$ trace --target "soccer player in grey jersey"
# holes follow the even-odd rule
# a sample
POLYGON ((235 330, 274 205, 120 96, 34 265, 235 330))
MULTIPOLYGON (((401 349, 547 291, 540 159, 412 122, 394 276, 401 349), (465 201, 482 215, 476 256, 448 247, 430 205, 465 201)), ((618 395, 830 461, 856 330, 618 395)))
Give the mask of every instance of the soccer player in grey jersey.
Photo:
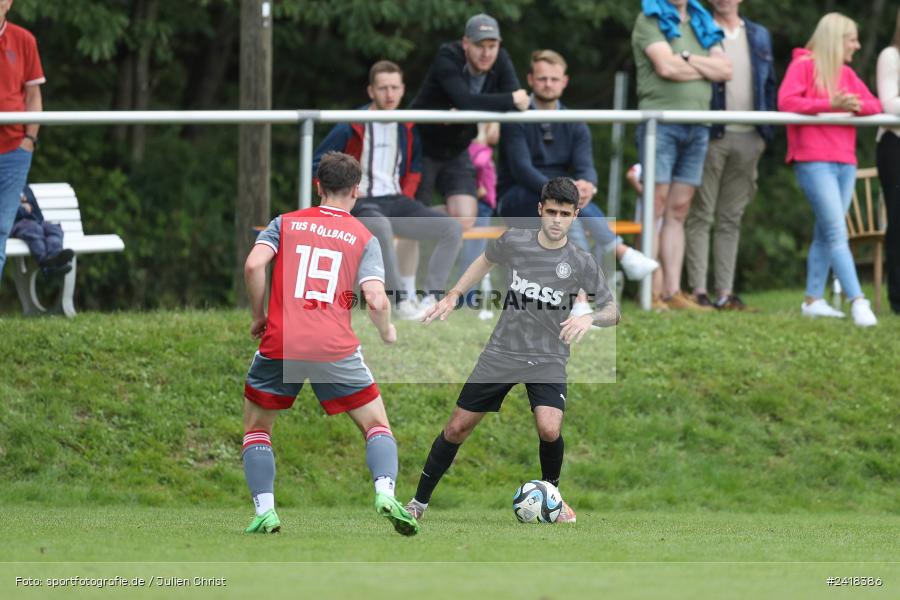
MULTIPOLYGON (((417 518, 422 516, 439 481, 451 464, 460 446, 488 412, 497 412, 510 389, 519 382, 525 384, 540 440, 539 453, 543 479, 558 486, 563 458, 564 444, 561 432, 566 396, 566 369, 570 344, 579 341, 592 325, 607 327, 616 325, 621 317, 601 271, 592 255, 569 243, 567 233, 577 215, 578 189, 569 177, 556 177, 544 185, 538 207, 540 230, 511 229, 492 242, 441 301, 429 310, 424 323, 437 319, 444 320, 456 305, 459 298, 498 263, 507 266, 508 288, 502 314, 472 373, 460 392, 457 404, 447 424, 435 440, 425 463, 414 498, 407 505, 407 510, 417 518), (572 316, 572 306, 582 293, 594 302, 594 313, 572 316)), ((574 522, 576 518, 573 510, 565 503, 558 522, 574 522)))

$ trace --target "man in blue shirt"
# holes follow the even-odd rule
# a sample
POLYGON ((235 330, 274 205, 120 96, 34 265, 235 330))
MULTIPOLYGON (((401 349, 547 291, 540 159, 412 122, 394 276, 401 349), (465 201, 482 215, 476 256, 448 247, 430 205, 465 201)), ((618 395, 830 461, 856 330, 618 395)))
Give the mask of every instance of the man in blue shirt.
MULTIPOLYGON (((583 228, 587 228, 594 240, 597 259, 602 251, 614 250, 627 277, 634 280, 643 279, 658 267, 658 263, 626 245, 610 229, 600 208, 590 201, 597 192, 597 173, 594 167, 590 131, 585 123, 507 123, 502 126, 500 142, 499 195, 498 203, 500 215, 513 226, 537 228, 538 204, 542 186, 552 178, 562 176, 572 178, 579 192, 578 217, 569 233, 573 242, 585 249, 589 247, 583 228)), ((565 108, 559 100, 568 83, 567 66, 563 56, 552 50, 538 50, 532 53, 528 82, 532 90, 531 108, 537 110, 561 110, 565 108)))

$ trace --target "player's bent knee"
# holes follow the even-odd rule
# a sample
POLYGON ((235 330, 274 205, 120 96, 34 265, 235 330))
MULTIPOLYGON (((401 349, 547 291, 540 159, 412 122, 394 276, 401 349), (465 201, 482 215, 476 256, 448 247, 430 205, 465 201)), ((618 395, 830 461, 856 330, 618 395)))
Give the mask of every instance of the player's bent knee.
POLYGON ((542 441, 549 442, 553 442, 557 440, 560 436, 560 432, 559 428, 554 430, 547 430, 539 431, 539 437, 542 441))
POLYGON ((459 424, 449 423, 444 430, 444 436, 446 440, 454 444, 460 444, 464 442, 466 438, 470 435, 474 428, 475 424, 459 424))
POLYGON ((264 408, 245 398, 244 407, 244 427, 245 431, 263 431, 271 435, 275 419, 279 411, 271 409, 264 408))

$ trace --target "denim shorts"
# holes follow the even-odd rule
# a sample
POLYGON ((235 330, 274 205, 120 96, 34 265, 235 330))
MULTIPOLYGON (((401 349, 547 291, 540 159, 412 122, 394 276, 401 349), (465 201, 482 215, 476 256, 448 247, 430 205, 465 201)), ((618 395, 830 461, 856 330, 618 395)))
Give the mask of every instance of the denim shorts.
MULTIPOLYGON (((704 125, 688 125, 661 123, 657 125, 655 184, 680 183, 699 187, 702 181, 704 166, 709 140, 709 127, 704 125)), ((643 157, 646 125, 642 123, 638 125, 636 133, 638 152, 643 164, 647 164, 643 157)))

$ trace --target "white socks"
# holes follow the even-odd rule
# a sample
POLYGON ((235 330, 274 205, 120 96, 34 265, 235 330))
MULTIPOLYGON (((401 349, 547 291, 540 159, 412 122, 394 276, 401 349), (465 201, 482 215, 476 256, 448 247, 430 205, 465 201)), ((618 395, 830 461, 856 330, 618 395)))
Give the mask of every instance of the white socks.
POLYGON ((406 276, 404 275, 400 275, 402 290, 405 294, 405 298, 415 300, 416 296, 415 275, 406 276))
POLYGON ((395 498, 395 481, 389 477, 380 477, 374 481, 375 493, 382 493, 395 498))
POLYGON ((274 509, 274 493, 261 493, 253 497, 257 516, 260 516, 269 510, 274 509))

